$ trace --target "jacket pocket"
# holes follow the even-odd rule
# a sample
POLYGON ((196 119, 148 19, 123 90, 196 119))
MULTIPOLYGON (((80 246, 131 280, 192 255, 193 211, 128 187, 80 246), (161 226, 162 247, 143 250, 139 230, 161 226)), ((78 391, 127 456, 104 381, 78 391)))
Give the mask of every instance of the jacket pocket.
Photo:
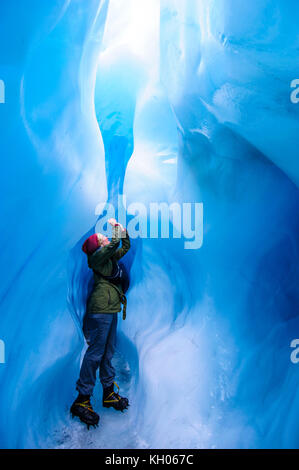
POLYGON ((108 290, 108 307, 111 303, 111 297, 110 290, 108 290))

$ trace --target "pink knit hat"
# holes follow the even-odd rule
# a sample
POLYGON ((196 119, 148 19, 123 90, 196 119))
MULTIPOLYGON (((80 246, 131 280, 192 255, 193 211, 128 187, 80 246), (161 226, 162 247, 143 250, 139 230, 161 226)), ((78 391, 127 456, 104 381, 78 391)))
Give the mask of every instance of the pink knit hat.
POLYGON ((82 246, 82 249, 85 253, 90 255, 91 254, 99 247, 99 243, 97 234, 94 234, 87 238, 82 246))

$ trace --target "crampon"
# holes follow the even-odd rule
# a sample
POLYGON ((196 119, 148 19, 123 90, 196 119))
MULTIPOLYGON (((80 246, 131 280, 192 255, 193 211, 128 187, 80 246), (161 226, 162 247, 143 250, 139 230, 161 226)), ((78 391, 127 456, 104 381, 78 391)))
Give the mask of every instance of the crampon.
POLYGON ((110 387, 104 388, 103 395, 103 406, 107 408, 112 407, 117 410, 122 412, 129 407, 129 402, 127 398, 123 397, 121 397, 118 393, 113 390, 115 384, 119 392, 119 386, 114 381, 113 383, 110 387))
POLYGON ((84 423, 86 424, 88 429, 92 426, 94 427, 98 427, 99 420, 100 418, 99 416, 93 409, 90 402, 90 399, 83 400, 77 399, 73 404, 71 407, 70 412, 73 419, 75 415, 76 416, 84 423))

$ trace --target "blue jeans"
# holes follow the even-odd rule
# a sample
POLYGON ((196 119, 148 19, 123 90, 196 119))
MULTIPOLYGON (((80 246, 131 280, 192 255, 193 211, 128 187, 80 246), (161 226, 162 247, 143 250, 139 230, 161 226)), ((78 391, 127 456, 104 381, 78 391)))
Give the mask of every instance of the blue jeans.
POLYGON ((92 395, 96 380, 96 373, 98 369, 101 383, 104 388, 108 387, 113 383, 115 376, 115 370, 111 362, 115 350, 117 322, 117 313, 101 313, 97 314, 89 314, 85 316, 83 324, 83 332, 89 348, 85 352, 80 371, 80 375, 76 387, 79 393, 85 395, 92 395))

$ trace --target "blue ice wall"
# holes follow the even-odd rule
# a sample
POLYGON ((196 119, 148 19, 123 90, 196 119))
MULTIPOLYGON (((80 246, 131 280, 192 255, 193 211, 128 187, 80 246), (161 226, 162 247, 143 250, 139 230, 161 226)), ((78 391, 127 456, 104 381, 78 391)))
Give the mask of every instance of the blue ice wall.
POLYGON ((2 242, 5 249, 1 250, 1 338, 5 344, 5 364, 0 364, 1 398, 0 441, 2 447, 38 447, 65 411, 65 405, 74 393, 74 378, 78 371, 83 340, 74 311, 71 292, 72 279, 68 273, 68 262, 71 250, 95 222, 94 208, 99 201, 106 198, 106 185, 102 141, 94 111, 93 98, 82 100, 96 70, 90 64, 100 39, 105 20, 105 2, 33 1, 21 2, 0 2, 1 26, 1 58, 0 75, 5 84, 5 103, 0 105, 1 121, 1 155, 5 168, 1 174, 3 228, 2 242), (88 76, 82 79, 81 66, 88 67, 88 76), (88 42, 90 46, 85 54, 84 47, 88 42))
POLYGON ((298 392, 299 366, 290 361, 290 342, 299 335, 298 302, 298 130, 299 106, 290 101, 290 82, 299 76, 296 61, 298 42, 296 19, 299 7, 295 0, 203 0, 179 0, 127 1, 73 0, 57 1, 1 2, 0 78, 5 82, 5 103, 0 104, 2 163, 1 300, 0 337, 5 342, 5 363, 0 365, 0 447, 149 447, 153 448, 254 447, 299 447, 298 392), (204 202, 204 245, 198 250, 185 250, 182 239, 137 239, 126 262, 131 270, 127 321, 119 323, 117 376, 133 403, 125 417, 100 411, 98 396, 94 398, 102 418, 102 426, 92 434, 68 418, 68 408, 75 395, 74 389, 84 343, 80 327, 91 278, 80 248, 83 239, 95 230, 97 203, 108 201, 115 203, 119 194, 125 194, 128 205, 135 202, 204 202))

